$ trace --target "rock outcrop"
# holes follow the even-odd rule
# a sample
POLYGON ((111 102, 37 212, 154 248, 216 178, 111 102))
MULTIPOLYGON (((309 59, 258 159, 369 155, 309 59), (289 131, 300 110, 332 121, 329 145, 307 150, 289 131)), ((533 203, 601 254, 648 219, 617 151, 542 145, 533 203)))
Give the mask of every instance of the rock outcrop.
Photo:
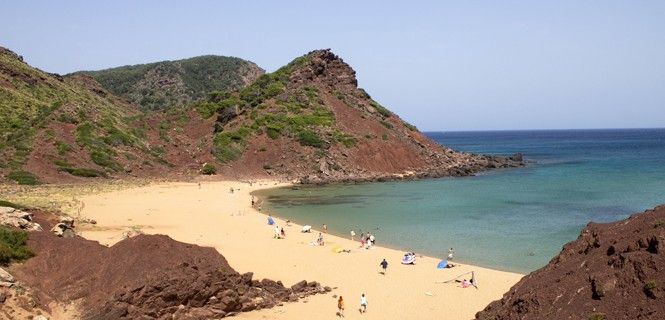
POLYGON ((51 232, 60 237, 71 237, 75 236, 74 225, 74 218, 67 216, 61 216, 58 223, 51 229, 51 232))
POLYGON ((15 282, 15 280, 13 276, 8 272, 2 268, 0 268, 0 287, 12 287, 15 282))
POLYGON ((227 94, 224 99, 217 97, 205 106, 215 108, 217 114, 212 152, 218 160, 227 164, 220 169, 223 174, 240 178, 247 176, 268 176, 306 183, 372 181, 470 175, 483 170, 521 166, 523 162, 522 154, 509 157, 478 155, 455 151, 433 141, 376 101, 364 90, 358 87, 355 70, 329 49, 312 51, 270 74, 266 74, 239 92, 227 94))
POLYGON ((40 224, 33 221, 33 216, 31 213, 10 207, 0 207, 0 225, 8 226, 17 228, 22 229, 28 231, 41 231, 43 230, 40 224))
POLYGON ((663 247, 665 240, 665 205, 633 215, 624 220, 612 223, 590 223, 584 229, 578 239, 565 245, 559 255, 552 259, 548 265, 526 276, 506 293, 501 300, 493 302, 476 315, 476 319, 484 320, 577 319, 665 319, 665 253, 663 247))
POLYGON ((66 303, 83 298, 84 319, 204 319, 220 318, 242 312, 271 307, 289 301, 295 301, 308 295, 328 292, 331 288, 323 287, 319 283, 303 281, 288 289, 278 281, 253 279, 252 273, 241 274, 232 269, 224 258, 214 249, 178 242, 164 235, 138 235, 125 239, 110 247, 76 236, 70 238, 56 237, 50 233, 32 233, 28 243, 37 255, 22 264, 13 267, 14 276, 36 292, 39 301, 44 304, 51 302, 66 303))

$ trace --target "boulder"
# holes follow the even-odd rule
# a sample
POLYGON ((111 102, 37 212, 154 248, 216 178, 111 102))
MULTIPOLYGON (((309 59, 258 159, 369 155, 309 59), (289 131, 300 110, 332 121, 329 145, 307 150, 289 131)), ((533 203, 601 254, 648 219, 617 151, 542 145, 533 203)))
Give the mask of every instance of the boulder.
POLYGON ((31 213, 23 211, 8 207, 0 207, 0 225, 8 226, 26 230, 31 231, 43 231, 40 225, 33 222, 33 218, 31 213))
POLYGON ((143 234, 143 233, 141 230, 137 229, 127 229, 129 230, 125 230, 122 234, 121 239, 125 239, 130 238, 143 234))
POLYGON ((61 216, 59 220, 59 224, 63 224, 64 225, 68 228, 74 228, 74 220, 72 217, 66 216, 61 216))
POLYGON ((0 268, 0 281, 4 282, 8 282, 13 283, 15 280, 13 276, 6 271, 4 269, 0 268))
POLYGON ((51 232, 60 237, 67 237, 65 238, 73 237, 76 235, 73 229, 74 227, 74 218, 67 216, 61 216, 58 223, 51 229, 51 232))
POLYGON ((4 207, 0 206, 0 215, 2 215, 12 213, 15 211, 16 211, 16 209, 11 207, 4 207))

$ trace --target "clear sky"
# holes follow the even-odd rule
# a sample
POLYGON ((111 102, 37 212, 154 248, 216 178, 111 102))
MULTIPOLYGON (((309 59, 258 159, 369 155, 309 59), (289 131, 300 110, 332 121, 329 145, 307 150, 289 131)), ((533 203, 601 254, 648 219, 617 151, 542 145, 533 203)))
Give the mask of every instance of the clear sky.
POLYGON ((229 55, 248 59, 270 71, 313 49, 330 47, 356 70, 359 82, 374 98, 423 130, 470 130, 583 128, 665 127, 665 1, 315 1, 26 1, 0 2, 0 44, 24 56, 27 62, 46 71, 62 73, 210 54, 229 55))

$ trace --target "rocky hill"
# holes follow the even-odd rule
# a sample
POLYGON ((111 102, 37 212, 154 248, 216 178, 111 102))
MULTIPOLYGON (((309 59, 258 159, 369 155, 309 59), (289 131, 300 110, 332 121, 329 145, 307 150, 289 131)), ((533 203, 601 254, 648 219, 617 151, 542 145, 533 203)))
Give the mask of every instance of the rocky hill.
POLYGON ((526 276, 505 294, 501 300, 493 302, 476 315, 476 319, 488 320, 531 319, 586 319, 599 320, 622 319, 665 319, 665 253, 663 247, 665 240, 665 205, 633 215, 624 220, 612 223, 590 223, 584 229, 578 239, 565 245, 559 255, 552 259, 548 265, 526 276))
MULTIPOLYGON (((173 105, 165 110, 150 111, 110 92, 90 75, 80 73, 64 76, 48 73, 29 66, 14 52, 1 48, 0 56, 0 180, 12 180, 22 184, 72 182, 91 177, 145 177, 186 176, 216 172, 230 178, 271 178, 294 180, 310 183, 338 181, 357 181, 436 176, 465 175, 488 169, 521 165, 521 156, 510 158, 483 156, 457 152, 434 142, 374 100, 358 86, 353 69, 329 50, 317 50, 298 58, 275 72, 261 75, 248 85, 231 91, 211 74, 202 89, 180 91, 189 94, 175 100, 185 103, 200 96, 206 97, 184 106, 173 105)), ((158 63, 145 66, 176 65, 185 70, 196 64, 202 70, 218 70, 217 57, 200 57, 169 64, 158 63), (207 61, 212 61, 209 67, 200 66, 207 61)), ((110 77, 118 81, 109 89, 134 88, 135 78, 110 77)), ((146 96, 171 95, 173 86, 151 86, 146 96)), ((254 71, 246 73, 243 81, 249 81, 263 71, 247 66, 254 71)), ((176 71, 171 76, 186 77, 176 71)), ((119 70, 134 70, 138 66, 119 70)), ((132 90, 120 94, 141 92, 132 90)), ((242 80, 231 87, 242 85, 242 80)))
MULTIPOLYGON (((182 243, 163 235, 137 235, 123 240, 110 247, 74 235, 59 237, 48 231, 30 232, 28 244, 36 255, 21 264, 13 264, 9 270, 16 280, 35 293, 31 306, 45 308, 51 303, 66 305, 68 309, 80 307, 80 319, 217 319, 243 312, 267 308, 289 301, 296 301, 309 295, 330 292, 331 288, 322 286, 316 282, 301 281, 287 288, 280 282, 267 279, 253 279, 252 272, 241 274, 230 267, 226 259, 214 248, 182 243)), ((44 230, 51 230, 59 218, 48 212, 36 211, 30 213, 44 230)), ((20 295, 19 290, 4 290, 0 285, 0 292, 9 295, 20 295)))
POLYGON ((213 120, 203 120, 197 112, 181 108, 176 108, 162 112, 143 112, 135 105, 110 93, 90 76, 79 74, 64 76, 48 73, 30 66, 20 56, 5 48, 0 48, 0 181, 12 180, 21 184, 30 184, 62 182, 74 182, 93 177, 163 176, 177 174, 197 174, 204 162, 215 161, 210 152, 213 120))
POLYGON ((205 118, 217 114, 213 144, 213 153, 219 162, 226 164, 221 171, 228 175, 244 174, 263 175, 268 174, 311 182, 387 179, 408 176, 435 176, 466 175, 491 168, 521 165, 521 156, 514 159, 473 155, 454 151, 434 142, 376 101, 364 90, 358 87, 354 69, 329 50, 316 50, 296 59, 273 73, 263 75, 250 85, 236 92, 211 95, 208 101, 199 103, 196 107, 205 118))
POLYGON ((252 62, 233 57, 207 55, 182 60, 157 62, 153 63, 119 67, 96 71, 84 71, 76 73, 89 75, 99 82, 105 89, 118 96, 123 97, 138 105, 144 110, 161 110, 176 106, 184 106, 205 97, 210 92, 220 90, 236 90, 252 82, 265 72, 252 62))

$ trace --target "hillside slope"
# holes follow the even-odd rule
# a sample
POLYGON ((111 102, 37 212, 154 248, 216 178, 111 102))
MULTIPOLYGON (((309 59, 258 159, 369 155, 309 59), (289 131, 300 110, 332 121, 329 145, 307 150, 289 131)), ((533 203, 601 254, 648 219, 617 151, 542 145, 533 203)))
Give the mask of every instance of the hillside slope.
MULTIPOLYGON (((275 72, 261 75, 248 85, 228 92, 225 85, 215 81, 203 81, 205 88, 196 95, 186 94, 175 100, 184 103, 201 95, 206 97, 184 106, 173 105, 160 111, 145 111, 135 104, 108 91, 91 76, 81 73, 64 76, 43 72, 24 63, 21 57, 6 49, 1 49, 0 57, 0 177, 26 184, 45 182, 51 183, 76 181, 88 177, 168 177, 197 175, 205 163, 228 178, 276 178, 312 183, 339 181, 359 181, 472 174, 481 170, 522 165, 521 158, 490 157, 457 152, 434 142, 374 100, 358 86, 353 69, 328 50, 317 50, 298 58, 275 72)), ((172 94, 171 87, 154 86, 148 91, 150 96, 166 96, 172 94)), ((119 87, 130 88, 137 83, 130 79, 115 84, 119 87)), ((198 66, 203 70, 214 70, 217 65, 214 58, 210 66, 198 66)), ((196 58, 185 61, 208 61, 196 58)))
POLYGON ((203 161, 211 159, 207 150, 191 147, 197 140, 188 136, 209 135, 210 129, 182 131, 165 130, 171 126, 191 121, 210 127, 212 123, 201 122, 201 118, 195 113, 191 119, 187 113, 145 114, 132 105, 103 89, 93 78, 83 75, 62 76, 44 72, 25 63, 20 56, 5 48, 0 48, 0 179, 13 180, 22 184, 33 184, 41 182, 62 182, 77 181, 87 177, 114 176, 149 176, 162 175, 173 168, 183 168, 193 162, 198 171, 199 164, 191 158, 199 158, 203 161), (165 158, 170 147, 167 143, 180 143, 179 153, 202 151, 192 157, 189 153, 185 159, 176 158, 175 164, 168 162, 165 158))
POLYGON ((123 97, 140 106, 142 110, 161 110, 177 106, 184 106, 205 97, 208 93, 218 90, 236 90, 250 83, 263 74, 264 70, 253 63, 239 58, 209 55, 174 61, 164 61, 152 63, 119 67, 96 71, 82 71, 75 74, 87 74, 96 79, 105 89, 118 96, 123 97))
POLYGON ((340 58, 329 50, 316 50, 296 59, 273 73, 263 75, 250 85, 236 92, 211 95, 208 101, 200 103, 196 106, 203 116, 217 115, 214 140, 213 153, 219 161, 226 164, 221 171, 228 175, 272 175, 308 182, 352 181, 398 178, 406 176, 436 176, 467 175, 485 169, 521 165, 521 159, 482 156, 458 152, 435 143, 409 124, 371 98, 363 89, 358 88, 354 70, 340 58))
POLYGON ((488 320, 571 319, 591 319, 595 320, 626 319, 665 319, 665 254, 662 246, 665 241, 665 205, 633 215, 624 220, 611 223, 589 223, 576 240, 565 245, 560 254, 552 259, 548 265, 526 276, 498 301, 493 302, 476 315, 476 319, 488 320))

